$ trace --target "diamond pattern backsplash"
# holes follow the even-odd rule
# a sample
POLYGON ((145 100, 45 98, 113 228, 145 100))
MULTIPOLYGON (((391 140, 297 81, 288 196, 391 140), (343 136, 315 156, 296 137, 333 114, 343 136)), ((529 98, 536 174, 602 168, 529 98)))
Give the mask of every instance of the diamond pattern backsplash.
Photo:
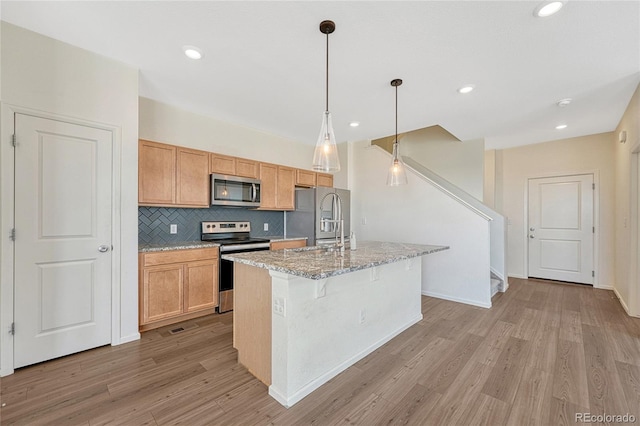
POLYGON ((251 221, 251 237, 284 236, 284 212, 261 211, 239 208, 229 208, 213 206, 207 209, 174 208, 154 207, 139 207, 138 219, 139 225, 139 244, 157 244, 190 241, 199 241, 201 237, 200 230, 200 221, 251 221), (170 224, 177 224, 177 234, 170 234, 170 224), (263 231, 265 222, 269 224, 269 231, 263 231))

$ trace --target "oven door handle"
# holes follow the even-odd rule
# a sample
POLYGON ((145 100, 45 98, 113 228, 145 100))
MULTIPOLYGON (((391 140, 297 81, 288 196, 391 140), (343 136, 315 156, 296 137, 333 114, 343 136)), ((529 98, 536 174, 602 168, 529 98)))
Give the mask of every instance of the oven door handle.
POLYGON ((220 247, 220 253, 228 253, 232 251, 240 250, 244 251, 254 249, 259 249, 268 250, 270 247, 270 243, 257 243, 253 244, 244 244, 228 245, 224 245, 220 247))

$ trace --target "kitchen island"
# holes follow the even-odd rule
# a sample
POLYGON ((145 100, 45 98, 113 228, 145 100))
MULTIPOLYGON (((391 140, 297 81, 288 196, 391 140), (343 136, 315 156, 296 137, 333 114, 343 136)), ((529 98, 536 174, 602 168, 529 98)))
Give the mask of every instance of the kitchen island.
POLYGON ((315 247, 224 255, 223 259, 235 261, 234 347, 238 350, 238 361, 269 387, 269 394, 286 407, 292 406, 317 388, 409 327, 422 319, 421 306, 421 283, 422 269, 421 256, 449 249, 445 246, 422 245, 381 242, 360 242, 356 250, 329 251, 315 247))

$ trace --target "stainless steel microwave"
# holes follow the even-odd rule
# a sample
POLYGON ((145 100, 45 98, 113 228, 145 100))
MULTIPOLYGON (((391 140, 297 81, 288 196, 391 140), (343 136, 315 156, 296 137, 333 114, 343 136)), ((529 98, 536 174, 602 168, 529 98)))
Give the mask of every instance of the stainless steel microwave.
POLYGON ((255 208, 260 207, 260 180, 256 179, 233 176, 225 175, 211 174, 211 204, 223 206, 255 208))

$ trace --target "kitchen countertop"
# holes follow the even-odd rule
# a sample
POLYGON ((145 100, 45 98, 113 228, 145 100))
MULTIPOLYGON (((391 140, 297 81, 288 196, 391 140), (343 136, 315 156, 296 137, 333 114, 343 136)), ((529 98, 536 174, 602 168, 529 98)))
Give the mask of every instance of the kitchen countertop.
POLYGON ((449 249, 448 246, 425 245, 387 242, 364 241, 358 243, 357 250, 350 250, 348 245, 344 253, 327 251, 316 247, 310 247, 272 251, 262 251, 223 255, 222 258, 240 263, 315 280, 327 278, 398 261, 412 258, 449 249))
POLYGON ((143 253, 176 250, 194 249, 201 248, 208 248, 219 247, 219 244, 217 243, 202 241, 189 241, 185 242, 168 243, 154 244, 139 244, 139 252, 143 253))

